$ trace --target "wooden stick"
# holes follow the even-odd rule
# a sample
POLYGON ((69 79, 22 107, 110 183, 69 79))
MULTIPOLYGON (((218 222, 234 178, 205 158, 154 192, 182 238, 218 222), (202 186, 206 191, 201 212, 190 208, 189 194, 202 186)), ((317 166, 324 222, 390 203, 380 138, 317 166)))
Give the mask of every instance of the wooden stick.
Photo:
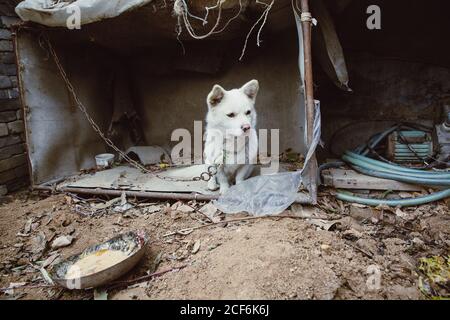
MULTIPOLYGON (((187 235, 184 233, 188 232, 191 233, 192 231, 220 224, 235 222, 250 220, 265 219, 287 218, 298 219, 314 219, 314 217, 303 217, 299 216, 283 215, 280 215, 276 216, 255 216, 225 220, 218 222, 214 222, 209 224, 188 228, 182 229, 162 235, 164 236, 162 237, 166 237, 178 234, 183 235, 187 235)), ((321 219, 323 220, 327 220, 328 219, 321 219)))

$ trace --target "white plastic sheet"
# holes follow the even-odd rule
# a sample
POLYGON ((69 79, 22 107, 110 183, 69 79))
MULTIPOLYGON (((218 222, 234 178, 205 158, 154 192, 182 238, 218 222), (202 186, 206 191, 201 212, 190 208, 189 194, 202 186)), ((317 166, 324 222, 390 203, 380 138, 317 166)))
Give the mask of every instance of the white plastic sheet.
POLYGON ((125 12, 145 5, 153 1, 151 0, 25 0, 18 4, 15 10, 18 16, 25 21, 30 21, 52 27, 66 27, 69 21, 73 21, 73 16, 76 12, 80 12, 80 25, 82 25, 118 16, 125 12))

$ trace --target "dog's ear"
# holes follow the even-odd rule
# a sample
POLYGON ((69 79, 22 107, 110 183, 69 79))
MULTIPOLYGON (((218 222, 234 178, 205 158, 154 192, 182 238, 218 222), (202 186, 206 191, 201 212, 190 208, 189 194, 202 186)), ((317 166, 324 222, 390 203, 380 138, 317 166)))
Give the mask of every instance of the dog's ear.
POLYGON ((211 92, 208 94, 207 98, 207 102, 210 107, 214 107, 218 105, 222 100, 225 94, 225 90, 220 86, 216 84, 213 88, 211 92))
POLYGON ((251 80, 243 86, 242 85, 241 89, 250 99, 255 100, 259 89, 259 82, 256 80, 251 80))

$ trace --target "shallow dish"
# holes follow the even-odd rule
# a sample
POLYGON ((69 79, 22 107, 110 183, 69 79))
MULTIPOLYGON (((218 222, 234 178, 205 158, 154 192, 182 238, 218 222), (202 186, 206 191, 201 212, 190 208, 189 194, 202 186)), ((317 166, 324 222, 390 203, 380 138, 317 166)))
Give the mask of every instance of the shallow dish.
POLYGON ((114 280, 125 274, 135 266, 143 256, 148 239, 147 235, 142 231, 130 232, 119 235, 101 244, 95 245, 85 249, 82 253, 74 255, 55 265, 50 273, 50 276, 54 282, 68 289, 82 289, 101 286, 114 280), (83 275, 82 274, 78 277, 68 277, 67 274, 71 267, 84 258, 95 255, 99 257, 106 251, 122 251, 122 253, 126 253, 127 257, 107 267, 96 272, 83 275))

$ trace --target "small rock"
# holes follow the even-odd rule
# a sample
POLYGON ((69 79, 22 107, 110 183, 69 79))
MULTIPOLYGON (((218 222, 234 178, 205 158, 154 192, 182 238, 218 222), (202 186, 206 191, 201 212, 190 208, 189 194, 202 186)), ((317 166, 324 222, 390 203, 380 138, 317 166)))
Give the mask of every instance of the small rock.
POLYGON ((62 225, 63 227, 67 227, 68 226, 72 223, 71 219, 70 219, 66 217, 67 218, 63 220, 62 225))
POLYGON ((358 247, 366 252, 370 253, 372 256, 378 252, 377 242, 375 240, 371 239, 360 239, 356 241, 357 248, 358 247))
POLYGON ((374 215, 373 209, 371 208, 363 208, 352 206, 350 206, 350 216, 358 221, 362 221, 371 219, 374 215))
POLYGON ((74 238, 75 237, 69 236, 60 236, 53 241, 51 246, 53 250, 54 249, 55 249, 68 246, 71 244, 74 238))
POLYGON ((342 235, 343 235, 343 238, 354 241, 355 240, 360 239, 363 235, 362 233, 354 229, 348 229, 350 230, 345 230, 342 235))
POLYGON ((151 214, 162 210, 162 208, 160 206, 156 205, 152 205, 144 207, 142 211, 143 211, 144 214, 151 214))
POLYGON ((414 239, 413 237, 412 243, 419 248, 423 248, 425 245, 424 241, 416 237, 414 239))
POLYGON ((407 198, 411 198, 413 197, 411 193, 405 192, 400 192, 397 194, 401 197, 400 198, 404 199, 407 198))
POLYGON ((7 187, 4 185, 0 185, 0 196, 5 196, 8 192, 7 187))
POLYGON ((176 210, 181 212, 186 213, 194 212, 194 209, 191 207, 187 205, 183 204, 178 207, 177 208, 176 210))
POLYGON ((72 226, 71 226, 67 229, 67 233, 70 235, 71 235, 76 231, 74 227, 72 226))

